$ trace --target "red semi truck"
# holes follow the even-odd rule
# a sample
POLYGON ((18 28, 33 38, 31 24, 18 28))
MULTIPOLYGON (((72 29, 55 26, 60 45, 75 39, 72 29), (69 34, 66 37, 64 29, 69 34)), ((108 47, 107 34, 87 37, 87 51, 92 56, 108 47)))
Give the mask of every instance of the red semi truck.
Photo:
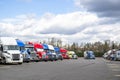
POLYGON ((62 55, 63 59, 69 59, 69 57, 67 53, 67 50, 63 48, 60 48, 60 52, 62 55))
POLYGON ((48 55, 47 57, 46 53, 43 48, 43 45, 39 43, 31 43, 31 42, 28 44, 33 44, 34 46, 34 48, 37 54, 39 55, 40 61, 48 61, 48 55))

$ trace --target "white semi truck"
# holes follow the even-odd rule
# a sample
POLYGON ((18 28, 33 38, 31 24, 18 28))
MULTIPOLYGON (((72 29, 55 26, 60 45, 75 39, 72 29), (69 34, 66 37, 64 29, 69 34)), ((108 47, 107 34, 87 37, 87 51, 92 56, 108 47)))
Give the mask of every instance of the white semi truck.
POLYGON ((56 60, 54 61, 58 60, 58 57, 56 53, 55 54, 55 50, 53 46, 52 45, 48 45, 49 50, 52 54, 53 58, 53 60, 56 60))
POLYGON ((20 54, 19 48, 17 44, 16 39, 11 37, 0 37, 0 62, 4 64, 9 63, 15 63, 22 64, 23 62, 23 58, 22 54, 20 54))

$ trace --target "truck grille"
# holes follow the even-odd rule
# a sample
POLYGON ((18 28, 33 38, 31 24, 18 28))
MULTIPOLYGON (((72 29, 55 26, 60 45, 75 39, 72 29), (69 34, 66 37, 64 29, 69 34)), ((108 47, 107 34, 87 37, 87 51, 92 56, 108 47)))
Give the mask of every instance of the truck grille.
POLYGON ((49 59, 52 59, 53 58, 52 55, 48 55, 49 59))
POLYGON ((53 55, 54 58, 56 58, 56 55, 53 55))
POLYGON ((46 54, 45 56, 43 53, 42 58, 46 58, 46 54))
POLYGON ((20 55, 18 54, 12 54, 12 59, 15 60, 19 60, 20 59, 20 55))

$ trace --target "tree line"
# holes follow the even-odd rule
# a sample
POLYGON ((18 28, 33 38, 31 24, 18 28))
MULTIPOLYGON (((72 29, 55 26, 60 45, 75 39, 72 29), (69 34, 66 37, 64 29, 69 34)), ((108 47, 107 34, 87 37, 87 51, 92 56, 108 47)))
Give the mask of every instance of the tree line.
POLYGON ((71 44, 68 43, 63 45, 63 41, 60 39, 55 38, 51 38, 49 39, 47 40, 49 41, 45 41, 44 39, 43 43, 52 44, 50 45, 66 48, 64 49, 75 51, 76 53, 79 57, 83 57, 83 55, 84 51, 89 50, 90 50, 94 51, 96 57, 102 57, 104 53, 111 49, 120 49, 120 43, 108 40, 107 40, 100 42, 100 41, 92 43, 91 42, 81 43, 77 44, 79 43, 74 42, 71 44))

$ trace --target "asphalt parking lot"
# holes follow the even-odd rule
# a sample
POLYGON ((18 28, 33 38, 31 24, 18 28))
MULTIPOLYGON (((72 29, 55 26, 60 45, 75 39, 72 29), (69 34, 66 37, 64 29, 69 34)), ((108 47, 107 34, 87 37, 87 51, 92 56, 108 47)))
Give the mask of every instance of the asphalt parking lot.
POLYGON ((0 80, 120 80, 120 61, 111 61, 105 60, 102 58, 97 58, 94 60, 86 60, 82 58, 80 58, 76 60, 67 60, 51 62, 38 62, 24 63, 21 65, 4 65, 0 64, 0 80))

